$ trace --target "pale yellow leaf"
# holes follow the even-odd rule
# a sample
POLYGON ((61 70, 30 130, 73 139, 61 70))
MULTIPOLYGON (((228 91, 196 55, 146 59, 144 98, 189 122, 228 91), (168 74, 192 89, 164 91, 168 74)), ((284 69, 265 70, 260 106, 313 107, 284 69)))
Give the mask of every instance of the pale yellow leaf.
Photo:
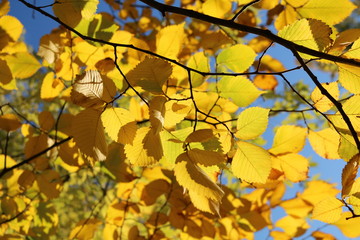
POLYGON ((129 72, 126 76, 130 84, 134 86, 138 86, 142 87, 146 91, 156 94, 162 94, 162 88, 164 84, 170 76, 172 72, 172 68, 171 64, 164 60, 163 59, 146 57, 144 61, 140 62, 136 67, 129 72))
POLYGON ((346 164, 342 171, 342 190, 341 194, 342 198, 344 198, 349 195, 349 194, 352 189, 353 185, 355 181, 356 176, 358 172, 360 157, 360 155, 358 154, 357 154, 346 164))
POLYGON ((339 69, 339 80, 342 86, 350 92, 355 94, 359 94, 360 92, 360 68, 358 67, 345 64, 337 63, 337 65, 339 69))
POLYGON ((107 109, 102 113, 101 117, 105 130, 112 140, 124 144, 131 144, 136 136, 137 126, 134 118, 128 110, 121 108, 114 108, 112 107, 107 109))
POLYGON ((240 138, 244 140, 253 139, 259 136, 266 130, 268 123, 268 121, 269 109, 266 109, 258 107, 253 107, 245 109, 243 112, 242 111, 239 115, 237 122, 237 128, 236 137, 240 138))
POLYGON ((76 104, 87 108, 91 107, 94 108, 98 108, 103 107, 105 103, 110 103, 115 95, 116 91, 115 83, 114 85, 113 81, 105 76, 100 75, 98 71, 94 70, 90 70, 85 72, 84 74, 78 76, 74 85, 71 92, 71 100, 76 104))
MULTIPOLYGON (((317 86, 311 94, 311 98, 314 103, 314 107, 318 109, 319 111, 324 112, 329 111, 334 104, 324 95, 323 95, 318 87, 317 86)), ((331 83, 323 83, 321 84, 332 97, 336 100, 338 100, 339 94, 338 82, 333 82, 331 83)))
POLYGON ((308 2, 310 0, 286 0, 286 3, 291 5, 292 7, 297 8, 301 7, 302 6, 308 2))
POLYGON ((297 10, 300 16, 304 18, 311 18, 318 19, 329 24, 333 25, 339 23, 349 16, 356 7, 351 1, 347 0, 329 0, 323 1, 313 0, 309 0, 306 4, 298 9, 297 10))
POLYGON ((172 59, 177 59, 177 57, 181 50, 184 41, 183 41, 185 36, 184 29, 184 23, 181 24, 168 26, 160 30, 156 35, 156 53, 162 56, 172 59))
POLYGON ((81 152, 97 160, 102 161, 106 159, 107 153, 107 144, 105 138, 104 128, 101 119, 101 112, 90 108, 89 108, 82 111, 74 117, 72 124, 72 131, 74 139, 81 152))
MULTIPOLYGON (((325 51, 329 47, 332 42, 330 36, 332 32, 331 28, 327 25, 319 20, 311 19, 301 19, 285 27, 278 32, 278 36, 303 46, 319 51, 325 51)), ((310 56, 305 58, 311 58, 310 56)))
POLYGON ((265 183, 270 173, 271 167, 271 163, 270 154, 264 149, 258 146, 245 142, 240 142, 240 141, 236 143, 238 148, 232 160, 231 169, 234 175, 239 178, 245 181, 252 183, 265 183))
MULTIPOLYGON (((205 56, 204 52, 198 52, 193 55, 192 55, 188 61, 187 66, 190 68, 196 69, 196 70, 204 72, 210 72, 209 59, 205 56)), ((191 77, 192 86, 195 87, 197 87, 201 85, 204 81, 205 77, 202 75, 191 71, 190 77, 191 77)))
POLYGON ((217 64, 219 69, 222 70, 230 69, 231 71, 241 73, 247 70, 253 63, 255 59, 256 55, 255 51, 250 47, 246 45, 241 44, 237 44, 227 48, 220 52, 220 53, 217 57, 217 64))
POLYGON ((291 199, 280 202, 279 206, 281 206, 286 212, 289 215, 300 218, 304 218, 308 216, 308 215, 313 209, 313 205, 300 198, 294 198, 292 199, 291 199))
POLYGON ((306 221, 304 218, 300 218, 291 216, 286 216, 280 219, 275 223, 275 227, 282 228, 288 236, 290 236, 289 240, 290 239, 294 239, 296 237, 303 235, 310 226, 306 221))
POLYGON ((280 126, 277 130, 274 139, 273 145, 269 152, 275 155, 289 153, 296 153, 300 152, 303 148, 305 144, 305 140, 307 135, 306 129, 298 126, 284 125, 286 126, 280 126))
POLYGON ((138 128, 135 138, 132 144, 125 144, 125 151, 126 155, 130 162, 132 164, 136 166, 146 166, 153 165, 159 162, 159 161, 163 156, 163 151, 161 141, 159 134, 155 134, 149 127, 138 128))
POLYGON ((82 62, 89 68, 94 68, 95 64, 101 60, 106 58, 105 54, 102 47, 97 47, 93 45, 92 45, 85 41, 83 41, 76 43, 77 44, 73 47, 73 51, 77 53, 77 56, 80 60, 82 62))
POLYGON ((9 55, 5 57, 5 59, 12 73, 13 77, 22 79, 30 77, 33 75, 40 69, 41 65, 38 61, 34 56, 27 52, 18 52, 13 55, 9 55))
POLYGON ((208 151, 195 148, 188 151, 188 156, 193 162, 201 164, 205 166, 209 166, 225 163, 225 155, 218 152, 212 151, 208 151))
POLYGON ((334 197, 330 197, 321 201, 314 206, 314 208, 312 218, 327 223, 333 223, 339 220, 341 216, 342 212, 342 208, 344 205, 340 200, 334 197))
POLYGON ((158 134, 162 129, 164 125, 165 119, 164 121, 165 113, 165 104, 167 100, 167 98, 163 96, 156 96, 150 101, 149 108, 149 113, 151 126, 155 134, 158 134))
POLYGON ((331 184, 324 181, 318 180, 309 181, 307 187, 302 194, 299 194, 299 197, 310 203, 314 205, 323 200, 329 197, 335 197, 339 192, 339 190, 335 188, 334 184, 331 184))
POLYGON ((46 101, 50 101, 59 96, 60 92, 64 89, 65 85, 64 84, 60 79, 56 78, 55 79, 55 74, 52 72, 48 72, 45 76, 42 83, 40 93, 41 100, 42 99, 46 101))
POLYGON ((191 111, 192 103, 191 99, 190 99, 186 101, 177 102, 179 101, 167 101, 165 104, 166 111, 165 112, 165 116, 164 127, 165 129, 169 129, 174 128, 176 124, 180 123, 190 112, 191 111))
POLYGON ((315 152, 322 157, 328 159, 339 159, 340 157, 338 153, 338 150, 340 142, 340 135, 334 130, 330 128, 326 128, 317 132, 310 130, 309 133, 308 137, 310 144, 315 152))
POLYGON ((255 101, 264 91, 258 90, 252 82, 243 76, 232 77, 230 76, 222 77, 218 83, 219 95, 225 98, 230 98, 237 106, 242 107, 246 107, 255 101))
POLYGON ((193 203, 196 208, 202 211, 211 213, 220 217, 220 212, 219 214, 220 208, 220 201, 215 200, 210 198, 208 198, 201 194, 196 191, 189 191, 189 195, 192 203, 193 203))
POLYGON ((360 39, 358 39, 352 44, 351 48, 343 55, 346 56, 348 58, 360 59, 360 39))
POLYGON ((174 173, 177 180, 179 184, 190 192, 194 192, 199 195, 212 200, 219 202, 224 194, 223 190, 214 182, 210 178, 206 173, 191 160, 186 152, 179 155, 176 160, 176 164, 174 169, 174 173))

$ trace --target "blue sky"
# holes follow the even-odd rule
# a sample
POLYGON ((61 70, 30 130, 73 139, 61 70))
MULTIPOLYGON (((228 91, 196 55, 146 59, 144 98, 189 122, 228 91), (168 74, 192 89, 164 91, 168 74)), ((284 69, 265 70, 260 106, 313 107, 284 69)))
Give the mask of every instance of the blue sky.
MULTIPOLYGON (((31 46, 36 52, 41 36, 50 33, 52 29, 58 26, 58 24, 36 12, 28 8, 21 3, 15 0, 16 1, 10 1, 11 6, 10 15, 17 17, 21 21, 25 28, 25 35, 24 33, 25 42, 31 46)), ((306 157, 308 157, 318 164, 318 166, 310 169, 310 177, 320 173, 322 179, 335 183, 340 183, 341 177, 341 170, 345 164, 345 162, 341 160, 329 160, 323 159, 315 154, 308 143, 302 153, 306 157)), ((294 58, 290 52, 278 46, 273 47, 269 53, 281 61, 288 68, 295 67, 295 62, 294 58)), ((266 146, 270 147, 272 143, 273 133, 271 129, 281 124, 281 117, 272 119, 269 125, 269 130, 264 134, 264 138, 269 139, 266 146)), ((287 74, 288 79, 294 82, 302 79, 307 83, 311 83, 309 78, 301 71, 297 71, 292 73, 287 74)), ((323 231, 333 233, 338 239, 346 239, 337 228, 330 226, 323 229, 323 231)), ((328 74, 317 71, 315 72, 321 82, 327 82, 336 80, 330 78, 330 74, 328 74)), ((257 239, 264 239, 267 234, 267 230, 263 230, 256 234, 257 239)), ((299 189, 296 186, 286 195, 291 198, 299 189)), ((281 209, 275 211, 274 218, 278 218, 281 214, 281 209)), ((37 1, 37 3, 42 2, 43 6, 53 1, 37 1)), ((324 225, 323 223, 317 222, 314 228, 324 225)), ((107 9, 107 6, 102 5, 102 9, 107 9)), ((305 234, 306 237, 309 234, 305 234)), ((303 235, 300 239, 304 237, 303 235)))

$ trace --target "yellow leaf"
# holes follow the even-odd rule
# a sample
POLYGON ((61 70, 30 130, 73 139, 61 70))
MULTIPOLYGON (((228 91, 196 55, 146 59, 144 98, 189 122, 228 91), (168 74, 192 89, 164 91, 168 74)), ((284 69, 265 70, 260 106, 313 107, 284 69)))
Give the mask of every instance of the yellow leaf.
POLYGON ((84 240, 93 239, 93 237, 98 228, 102 223, 99 219, 91 218, 87 219, 81 220, 76 224, 75 228, 72 229, 70 234, 69 239, 73 239, 84 240))
POLYGON ((96 12, 97 6, 99 2, 98 0, 81 0, 77 1, 69 0, 60 0, 54 4, 53 5, 53 10, 55 15, 63 22, 71 27, 73 27, 77 26, 79 22, 83 19, 88 20, 90 21, 93 17, 96 12))
POLYGON ((6 61, 1 59, 0 60, 0 83, 5 85, 10 83, 13 79, 12 73, 6 61))
MULTIPOLYGON (((360 132, 360 118, 358 117, 360 114, 360 95, 355 95, 348 99, 347 99, 345 103, 343 103, 343 109, 344 111, 348 116, 355 130, 355 131, 360 132)), ((339 112, 337 112, 337 113, 329 115, 329 118, 333 123, 338 131, 342 132, 340 133, 350 134, 350 130, 349 130, 347 125, 343 119, 343 118, 339 112)))
POLYGON ((231 9, 231 1, 227 0, 205 0, 205 1, 202 5, 202 9, 204 14, 219 18, 223 18, 231 9))
POLYGON ((81 151, 88 156, 101 161, 105 160, 107 155, 107 144, 105 138, 104 128, 101 119, 101 112, 90 108, 89 108, 82 111, 73 118, 72 127, 74 140, 81 151))
POLYGON ((225 162, 225 155, 218 152, 202 150, 200 149, 195 148, 188 151, 188 156, 194 163, 198 163, 203 165, 206 166, 210 166, 220 164, 225 162))
POLYGON ((96 47, 92 45, 85 41, 82 41, 78 43, 77 42, 73 49, 77 54, 77 56, 80 60, 82 62, 89 68, 93 68, 97 62, 106 58, 102 47, 96 47))
POLYGON ((187 153, 183 153, 178 156, 176 160, 176 164, 174 169, 174 173, 179 184, 189 191, 189 192, 193 192, 208 199, 211 199, 219 203, 224 194, 223 190, 214 182, 210 178, 207 174, 190 159, 187 153))
POLYGON ((304 157, 298 154, 294 153, 288 153, 290 154, 285 154, 279 155, 275 157, 280 163, 281 168, 284 173, 285 177, 289 180, 293 182, 297 182, 305 180, 309 176, 307 176, 309 168, 309 160, 304 157))
POLYGON ((165 129, 169 129, 174 128, 176 124, 180 123, 189 113, 191 110, 192 105, 192 101, 190 99, 186 101, 176 102, 178 101, 171 101, 171 100, 166 102, 165 105, 166 110, 165 111, 165 117, 164 127, 165 129))
POLYGON ((334 130, 330 128, 327 128, 317 132, 315 132, 311 130, 310 129, 308 138, 311 146, 312 146, 313 150, 322 157, 328 159, 339 159, 340 157, 338 153, 339 146, 340 142, 340 137, 338 133, 334 130))
POLYGON ((283 11, 281 11, 279 15, 276 19, 274 25, 277 30, 282 30, 284 27, 289 25, 293 23, 297 20, 297 13, 293 7, 288 5, 287 5, 283 11))
POLYGON ((353 215, 349 212, 344 212, 341 216, 341 218, 336 222, 332 224, 336 226, 337 226, 346 237, 351 238, 356 238, 360 237, 360 227, 359 229, 360 222, 360 218, 356 218, 346 219, 352 216, 353 215))
POLYGON ((8 0, 2 0, 0 4, 0 16, 4 16, 4 15, 8 14, 8 13, 10 10, 10 4, 8 0))
POLYGON ((0 19, 0 50, 4 48, 10 42, 14 42, 18 41, 19 37, 20 37, 23 30, 23 26, 20 21, 16 18, 12 16, 7 15, 5 16, 1 16, 0 19))
POLYGON ((5 114, 0 116, 0 129, 1 129, 8 132, 13 131, 21 127, 21 123, 17 116, 13 114, 5 114))
POLYGON ((275 79, 277 78, 272 75, 256 75, 253 81, 254 85, 259 88, 265 90, 274 90, 277 85, 278 85, 278 81, 275 79))
POLYGON ((59 96, 60 92, 64 89, 65 85, 64 84, 60 79, 56 78, 55 77, 53 72, 48 72, 45 76, 42 83, 40 93, 41 100, 42 99, 46 101, 50 101, 59 96))
POLYGON ((196 191, 190 191, 189 189, 189 194, 191 201, 197 209, 201 210, 202 211, 211 213, 220 217, 219 208, 220 210, 220 202, 210 198, 208 198, 201 194, 196 191))
POLYGON ((341 216, 342 212, 342 208, 344 205, 340 200, 334 197, 330 197, 321 201, 314 206, 314 210, 313 212, 312 219, 314 219, 328 223, 333 223, 339 220, 341 216))
POLYGON ((214 134, 212 129, 199 129, 201 130, 197 130, 188 135, 188 136, 185 140, 185 142, 191 143, 192 142, 204 142, 209 140, 214 137, 214 134))
POLYGON ((305 144, 306 135, 307 135, 306 129, 298 126, 284 125, 286 126, 280 126, 277 130, 274 138, 274 142, 272 148, 268 151, 271 153, 275 155, 283 154, 288 153, 296 153, 300 152, 303 148, 305 144))
POLYGON ((30 53, 24 52, 18 52, 20 53, 16 53, 13 55, 9 55, 5 57, 5 59, 8 65, 11 70, 13 77, 22 79, 30 77, 38 71, 41 66, 37 59, 32 55, 30 53))
POLYGON ((343 55, 346 56, 348 58, 360 59, 360 39, 358 39, 352 44, 351 48, 343 55))
POLYGON ((184 23, 181 24, 168 26, 162 29, 157 33, 156 38, 156 53, 162 56, 172 59, 176 59, 182 48, 183 42, 185 36, 184 29, 184 23))
MULTIPOLYGON (((204 72, 210 72, 209 59, 205 56, 204 52, 198 52, 193 55, 192 55, 188 61, 187 66, 190 68, 196 69, 196 70, 204 72)), ((193 88, 194 87, 199 87, 204 82, 205 78, 203 75, 191 71, 190 75, 193 88)))
MULTIPOLYGON (((330 36, 332 32, 331 28, 327 25, 319 20, 311 19, 302 19, 297 21, 290 25, 286 26, 278 32, 278 36, 303 46, 319 51, 325 51, 329 47, 332 42, 330 36)), ((311 58, 309 55, 305 58, 311 58)))
POLYGON ((252 103, 264 92, 257 89, 251 81, 246 78, 242 76, 232 77, 226 76, 222 77, 218 83, 219 95, 225 98, 230 98, 237 106, 242 107, 246 107, 252 103))
POLYGON ((277 227, 282 228, 285 232, 287 234, 292 237, 291 238, 291 239, 303 235, 310 226, 309 225, 304 218, 298 218, 291 216, 286 216, 280 219, 275 223, 275 227, 277 227))
POLYGON ((131 144, 135 138, 137 127, 135 120, 131 113, 127 110, 122 108, 115 108, 111 107, 106 109, 101 115, 101 119, 103 123, 105 130, 112 140, 124 144, 131 144))
POLYGON ((310 0, 286 0, 286 3, 290 5, 295 8, 298 8, 302 6, 308 2, 310 0))
POLYGON ((132 164, 136 166, 147 166, 152 165, 158 163, 163 156, 163 151, 161 141, 159 134, 155 134, 151 129, 147 127, 143 127, 138 129, 134 140, 132 144, 125 144, 125 151, 126 155, 130 162, 132 164))
POLYGON ((232 161, 231 168, 232 171, 235 176, 241 179, 251 183, 265 183, 270 173, 271 167, 271 161, 269 153, 264 149, 258 146, 245 142, 237 142, 237 149, 232 161))
POLYGON ((317 203, 326 198, 330 197, 334 197, 338 194, 339 190, 335 188, 335 186, 334 185, 323 181, 317 180, 313 180, 308 183, 308 187, 305 189, 303 193, 298 196, 313 205, 317 204, 317 203))
POLYGON ((356 94, 360 94, 360 68, 358 67, 345 64, 337 63, 337 65, 339 68, 339 80, 342 86, 346 89, 352 93, 356 94))
POLYGON ((87 108, 91 107, 94 108, 98 108, 103 107, 104 104, 112 101, 112 99, 115 95, 116 91, 115 85, 112 80, 106 77, 101 75, 98 71, 94 70, 90 70, 81 75, 77 76, 77 78, 71 92, 71 100, 76 104, 87 108))
POLYGON ((229 69, 234 72, 241 73, 246 71, 253 63, 255 59, 256 55, 256 54, 252 48, 246 45, 241 44, 237 44, 227 48, 220 52, 221 53, 217 56, 217 60, 218 68, 221 69, 229 69))
POLYGON ((297 10, 300 16, 304 18, 311 18, 318 19, 329 24, 333 25, 339 23, 349 16, 356 7, 351 1, 345 0, 331 0, 323 1, 313 0, 309 0, 306 4, 298 9, 297 10))
POLYGON ((165 110, 165 104, 167 100, 167 98, 163 96, 156 96, 150 101, 149 108, 149 113, 151 126, 155 134, 158 134, 162 129, 164 125, 164 120, 165 110))
POLYGON ((351 134, 347 134, 343 133, 340 136, 340 145, 338 149, 339 156, 346 161, 350 160, 351 158, 359 152, 356 145, 355 141, 352 135, 351 134))
POLYGON ((325 233, 320 231, 316 231, 312 232, 311 236, 316 240, 336 240, 336 239, 333 235, 329 233, 325 233))
POLYGON ((300 198, 295 198, 287 200, 281 202, 279 205, 282 207, 283 207, 287 214, 294 217, 303 218, 307 217, 309 213, 313 210, 313 208, 312 204, 309 203, 300 198))
MULTIPOLYGON (((317 86, 311 94, 311 98, 314 103, 314 107, 318 109, 319 111, 324 112, 325 112, 331 109, 331 108, 334 104, 324 95, 323 95, 318 87, 317 86)), ((338 100, 339 94, 339 90, 337 82, 334 82, 330 83, 323 83, 321 84, 334 99, 338 100)))
POLYGON ((342 198, 344 198, 349 195, 350 192, 353 186, 355 178, 358 172, 360 157, 360 155, 358 154, 357 154, 346 164, 342 171, 342 190, 341 194, 342 198))
POLYGON ((259 70, 263 71, 274 72, 281 72, 286 70, 282 62, 274 58, 269 55, 265 55, 261 58, 259 70))
POLYGON ((162 94, 162 88, 164 84, 168 79, 172 73, 172 69, 171 64, 164 60, 156 58, 152 58, 146 57, 144 61, 140 62, 136 67, 129 72, 126 76, 130 84, 134 86, 138 86, 142 87, 146 91, 156 94, 162 94))
POLYGON ((244 140, 253 139, 261 135, 266 130, 268 123, 268 119, 269 109, 266 109, 258 107, 253 107, 245 109, 242 113, 241 111, 237 121, 237 128, 236 137, 240 138, 244 140))

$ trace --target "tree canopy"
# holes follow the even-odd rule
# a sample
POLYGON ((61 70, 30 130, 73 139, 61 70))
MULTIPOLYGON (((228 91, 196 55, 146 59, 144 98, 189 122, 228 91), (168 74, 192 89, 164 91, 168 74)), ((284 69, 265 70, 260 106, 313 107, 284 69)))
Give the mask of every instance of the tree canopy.
POLYGON ((0 7, 0 233, 4 239, 252 239, 260 232, 271 239, 336 239, 328 227, 336 226, 346 238, 360 237, 360 180, 358 173, 360 158, 360 33, 353 13, 360 1, 340 0, 178 0, 104 0, 59 0, 42 3, 25 0, 14 0, 59 25, 41 39, 36 51, 32 50, 23 38, 24 26, 16 17, 8 15, 12 2, 1 0, 0 7), (321 171, 309 174, 319 159, 343 162, 343 169, 333 169, 341 175, 336 184, 322 178, 321 171))

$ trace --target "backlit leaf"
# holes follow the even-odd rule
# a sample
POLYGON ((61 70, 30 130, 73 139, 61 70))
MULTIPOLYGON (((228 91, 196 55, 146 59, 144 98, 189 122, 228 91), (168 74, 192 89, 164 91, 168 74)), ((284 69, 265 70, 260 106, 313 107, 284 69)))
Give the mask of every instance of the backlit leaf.
POLYGON ((345 64, 337 63, 337 65, 339 68, 339 80, 342 86, 346 89, 352 93, 356 94, 360 94, 360 71, 359 67, 349 65, 345 64))
POLYGON ((43 80, 41 87, 40 95, 41 99, 48 101, 50 101, 59 96, 60 92, 64 89, 65 85, 64 84, 60 79, 56 78, 53 72, 50 72, 46 74, 43 80))
POLYGON ((353 186, 356 176, 358 172, 359 164, 359 160, 360 155, 358 154, 357 154, 348 162, 347 163, 343 169, 342 174, 342 194, 341 192, 342 198, 343 198, 347 196, 350 192, 353 186))
POLYGON ((291 153, 296 153, 300 152, 303 148, 305 144, 306 134, 307 136, 306 129, 298 126, 285 125, 287 126, 280 126, 277 130, 275 136, 273 145, 269 152, 276 155, 278 154, 291 153))
POLYGON ((0 49, 2 49, 10 42, 17 42, 23 30, 23 26, 21 22, 16 18, 12 16, 7 15, 5 16, 1 16, 0 19, 0 49))
POLYGON ((187 153, 183 153, 178 156, 174 170, 175 175, 178 182, 183 187, 191 192, 195 192, 197 194, 206 198, 211 199, 217 202, 219 202, 224 194, 224 193, 218 185, 210 179, 210 177, 199 167, 190 159, 187 153))
POLYGON ((163 156, 163 151, 161 141, 159 134, 155 134, 151 129, 147 127, 143 127, 138 129, 134 140, 132 144, 125 144, 125 151, 126 155, 130 162, 132 164, 136 166, 148 166, 156 164, 163 156))
POLYGON ((145 60, 138 64, 134 69, 129 72, 126 76, 129 82, 133 85, 140 86, 146 91, 151 92, 155 94, 161 94, 163 85, 167 81, 170 76, 172 72, 172 68, 170 64, 166 61, 161 59, 155 58, 150 58, 146 57, 145 60))
POLYGON ((205 0, 205 1, 202 5, 202 9, 204 14, 209 15, 214 17, 223 18, 231 9, 231 1, 227 0, 205 0))
POLYGON ((253 108, 248 108, 241 112, 238 118, 237 123, 237 128, 236 137, 240 138, 244 140, 253 139, 259 136, 266 130, 268 123, 268 118, 269 110, 267 109, 262 108, 258 107, 251 107, 253 108))
POLYGON ((308 177, 309 163, 308 159, 307 159, 301 155, 294 153, 291 153, 287 154, 276 156, 276 159, 279 161, 281 168, 284 173, 285 177, 289 180, 293 182, 297 182, 305 180, 308 177))
POLYGON ((85 72, 84 74, 78 76, 71 92, 71 98, 74 103, 81 106, 89 108, 89 107, 96 108, 103 107, 104 104, 110 102, 115 95, 116 89, 115 85, 111 80, 106 77, 101 75, 98 71, 94 70, 90 70, 85 72))
POLYGON ((230 98, 237 106, 241 107, 245 107, 249 105, 255 101, 263 92, 257 89, 251 81, 246 78, 242 76, 232 77, 224 76, 226 77, 222 77, 218 83, 218 88, 220 92, 219 95, 225 98, 230 98))
MULTIPOLYGON (((210 72, 209 59, 205 56, 204 52, 198 52, 193 55, 192 55, 188 61, 187 66, 191 68, 195 69, 199 71, 206 72, 210 72)), ((192 71, 190 75, 193 87, 197 87, 201 85, 204 81, 205 77, 204 76, 199 74, 192 71)))
POLYGON ((190 134, 189 135, 185 140, 185 141, 189 143, 194 142, 204 142, 209 140, 214 137, 214 134, 212 129, 200 129, 195 131, 190 134))
POLYGON ((253 63, 255 59, 256 55, 256 54, 252 48, 246 45, 238 44, 225 49, 225 50, 221 51, 219 55, 217 57, 217 63, 219 68, 226 69, 230 69, 231 71, 241 73, 247 70, 253 63))
POLYGON ((105 160, 107 155, 107 144, 105 140, 105 136, 103 124, 101 120, 101 112, 90 108, 84 110, 77 114, 73 120, 72 124, 72 128, 74 140, 81 151, 88 156, 101 161, 105 160), (91 131, 88 130, 91 129, 91 131))
POLYGON ((342 21, 351 14, 350 13, 357 7, 349 0, 329 0, 325 1, 309 0, 306 4, 298 9, 298 13, 304 18, 312 18, 322 20, 322 21, 332 25, 336 24, 342 21))
POLYGON ((158 134, 162 129, 164 125, 164 120, 165 110, 165 104, 167 100, 164 96, 155 96, 150 102, 149 108, 150 122, 153 130, 155 134, 158 134))
POLYGON ((351 238, 356 238, 360 237, 360 228, 358 227, 360 223, 360 218, 355 218, 347 219, 352 216, 351 212, 344 212, 341 216, 341 218, 336 222, 332 224, 336 226, 337 226, 346 237, 351 238))
POLYGON ((320 51, 324 51, 328 47, 329 47, 332 41, 330 37, 332 31, 330 27, 324 23, 318 20, 312 19, 301 19, 292 24, 285 27, 278 32, 278 37, 279 36, 293 42, 306 47, 316 50, 320 51))
POLYGON ((341 216, 342 212, 342 208, 344 205, 340 200, 334 197, 330 197, 321 201, 315 205, 312 217, 312 219, 314 219, 328 223, 333 223, 339 220, 341 216))
POLYGON ((195 148, 188 151, 188 156, 193 162, 201 164, 205 166, 210 166, 220 164, 225 162, 225 155, 217 152, 212 151, 208 151, 195 148))
POLYGON ((101 119, 103 123, 105 130, 112 140, 124 144, 131 144, 135 137, 137 129, 136 123, 134 118, 128 110, 121 108, 115 108, 111 107, 106 109, 101 115, 101 119))
POLYGON ((177 59, 178 54, 180 53, 185 35, 184 30, 184 24, 180 24, 178 25, 174 25, 168 26, 162 29, 157 33, 156 38, 156 53, 162 56, 167 57, 171 59, 177 59))
POLYGON ((13 55, 8 55, 5 59, 13 75, 13 77, 22 79, 30 77, 36 73, 39 69, 41 66, 37 59, 32 55, 30 53, 24 52, 20 52, 13 55))
POLYGON ((242 142, 238 141, 237 144, 238 149, 237 149, 232 161, 231 168, 232 171, 235 176, 245 181, 252 183, 265 183, 270 173, 271 167, 271 161, 269 153, 264 149, 258 146, 246 142, 242 142))
POLYGON ((329 159, 339 159, 340 157, 338 153, 340 138, 339 134, 334 130, 330 128, 326 128, 317 132, 311 130, 310 129, 308 138, 311 145, 314 151, 319 155, 324 158, 329 159))
POLYGON ((12 73, 10 69, 5 60, 0 59, 0 83, 6 85, 4 84, 9 84, 13 78, 12 73))
MULTIPOLYGON (((314 107, 316 107, 319 111, 324 112, 328 111, 334 104, 324 95, 323 95, 318 87, 317 86, 311 94, 311 98, 314 103, 314 107)), ((322 85, 332 97, 336 100, 338 100, 339 94, 339 90, 337 82, 333 82, 331 83, 323 83, 322 85)))
POLYGON ((90 219, 85 219, 80 221, 76 224, 75 228, 72 229, 69 238, 71 239, 75 239, 83 240, 92 239, 97 229, 101 224, 102 222, 98 219, 92 218, 88 218, 90 219))
POLYGON ((335 197, 339 192, 339 190, 335 188, 334 184, 331 184, 324 181, 318 180, 314 180, 309 182, 307 187, 302 194, 299 195, 299 197, 310 203, 314 205, 323 200, 329 197, 335 197))

